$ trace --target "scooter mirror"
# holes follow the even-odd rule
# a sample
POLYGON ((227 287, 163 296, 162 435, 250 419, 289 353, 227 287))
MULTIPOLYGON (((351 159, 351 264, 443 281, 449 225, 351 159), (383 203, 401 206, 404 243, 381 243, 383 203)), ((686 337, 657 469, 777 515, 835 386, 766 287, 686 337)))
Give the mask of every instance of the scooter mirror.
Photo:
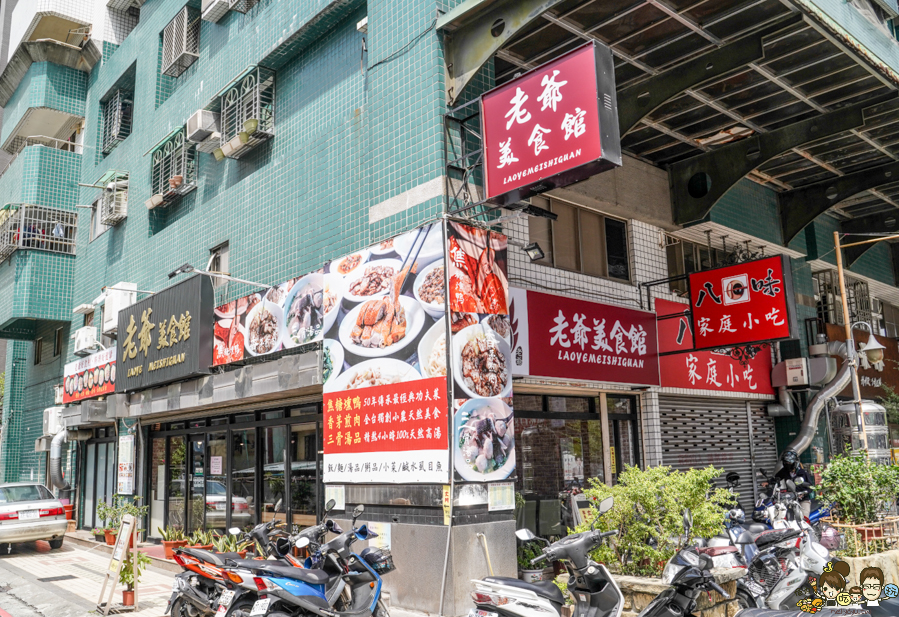
POLYGON ((300 549, 304 548, 309 545, 310 541, 307 537, 302 537, 297 540, 295 544, 296 548, 300 549))
POLYGON ((329 511, 333 510, 336 505, 336 501, 333 499, 329 499, 325 505, 325 508, 326 512, 331 512, 329 511))
POLYGON ((786 485, 787 489, 791 492, 795 492, 796 491, 796 487, 795 483, 791 480, 786 480, 786 485))
POLYGON ((683 520, 685 531, 689 532, 692 527, 692 516, 689 510, 685 508, 683 515, 683 520))
POLYGON ((520 529, 515 532, 516 537, 522 541, 530 541, 536 538, 535 534, 529 529, 525 528, 526 529, 520 529))
POLYGON ((233 527, 229 529, 229 533, 236 536, 241 535, 241 531, 239 528, 233 527))
POLYGON ((610 496, 601 501, 599 505, 599 510, 600 514, 604 514, 612 509, 614 505, 614 497, 610 496))
POLYGON ((353 514, 354 518, 358 518, 364 512, 365 508, 363 504, 358 504, 354 509, 353 514))

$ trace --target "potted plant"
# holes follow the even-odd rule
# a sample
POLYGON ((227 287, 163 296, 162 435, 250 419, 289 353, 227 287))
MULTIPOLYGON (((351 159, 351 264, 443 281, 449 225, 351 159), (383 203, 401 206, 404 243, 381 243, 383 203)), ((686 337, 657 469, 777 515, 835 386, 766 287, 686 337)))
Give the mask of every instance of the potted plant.
POLYGON ((98 517, 104 524, 103 528, 105 541, 107 545, 114 545, 120 520, 118 513, 117 507, 102 500, 97 507, 97 513, 98 517))
POLYGON ((164 555, 166 559, 173 559, 173 553, 174 549, 187 545, 187 540, 186 540, 182 529, 168 526, 164 529, 160 527, 158 529, 162 538, 162 543, 164 550, 164 555))
POLYGON ((213 537, 211 532, 207 532, 203 530, 196 530, 189 536, 189 546, 206 550, 212 548, 213 544, 213 537))
POLYGON ((240 554, 242 559, 246 559, 247 549, 253 544, 248 541, 241 540, 239 536, 227 534, 223 535, 216 535, 213 539, 213 544, 217 552, 225 553, 228 552, 240 554))
POLYGON ((123 561, 119 575, 119 583, 126 587, 123 591, 123 604, 126 606, 134 606, 134 589, 135 579, 139 582, 142 574, 151 561, 149 557, 143 552, 137 552, 136 568, 134 562, 133 554, 130 550, 123 561))
POLYGON ((94 535, 95 541, 100 542, 105 542, 105 529, 101 528, 94 528, 91 533, 94 535))
POLYGON ((517 559, 520 573, 519 576, 521 580, 531 583, 543 581, 543 572, 542 568, 535 568, 530 562, 535 558, 541 555, 542 551, 537 543, 532 541, 527 541, 519 544, 517 551, 517 559))

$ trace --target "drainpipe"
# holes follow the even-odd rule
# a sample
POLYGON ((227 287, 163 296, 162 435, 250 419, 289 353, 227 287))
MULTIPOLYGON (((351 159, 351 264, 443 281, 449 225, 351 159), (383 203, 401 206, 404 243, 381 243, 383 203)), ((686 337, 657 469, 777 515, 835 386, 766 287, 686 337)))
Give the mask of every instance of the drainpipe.
POLYGON ((836 397, 850 382, 853 368, 848 360, 848 349, 845 341, 831 341, 826 344, 826 355, 839 356, 843 361, 841 366, 834 379, 826 385, 813 397, 805 411, 805 418, 797 436, 787 447, 800 454, 808 449, 817 431, 817 426, 821 411, 825 408, 828 399, 836 397))
MULTIPOLYGON (((779 415, 786 415, 787 411, 791 415, 795 415, 795 411, 793 401, 786 386, 780 386, 777 390, 778 403, 769 405, 769 408, 777 411, 779 415)), ((778 364, 782 362, 782 357, 780 343, 775 343, 775 363, 778 364)))
POLYGON ((56 488, 66 491, 71 490, 71 486, 65 480, 63 476, 61 458, 61 451, 62 445, 67 439, 67 430, 62 428, 53 438, 51 444, 50 451, 49 472, 51 484, 56 488))

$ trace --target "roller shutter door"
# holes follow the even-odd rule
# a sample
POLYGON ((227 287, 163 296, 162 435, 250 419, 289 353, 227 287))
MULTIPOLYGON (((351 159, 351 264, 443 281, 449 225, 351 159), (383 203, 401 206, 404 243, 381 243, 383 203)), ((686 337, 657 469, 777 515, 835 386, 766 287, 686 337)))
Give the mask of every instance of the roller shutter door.
POLYGON ((725 470, 716 482, 721 488, 725 486, 724 476, 733 470, 740 475, 739 499, 743 508, 750 512, 754 504, 753 478, 758 468, 772 471, 777 457, 773 420, 767 416, 763 403, 751 402, 752 423, 751 428, 745 401, 734 399, 716 399, 681 396, 659 396, 663 463, 679 470, 704 467, 711 465, 725 470))

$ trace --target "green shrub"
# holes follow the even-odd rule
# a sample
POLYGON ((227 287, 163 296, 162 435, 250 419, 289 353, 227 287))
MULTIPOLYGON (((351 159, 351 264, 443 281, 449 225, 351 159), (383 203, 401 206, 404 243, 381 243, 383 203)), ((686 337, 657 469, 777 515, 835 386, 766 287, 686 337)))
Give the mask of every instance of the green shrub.
POLYGON ((528 542, 519 542, 517 550, 517 560, 520 571, 529 570, 541 569, 540 564, 531 565, 530 561, 542 554, 541 548, 536 542, 530 541, 528 542))
MULTIPOLYGON (((626 466, 619 476, 619 482, 612 488, 592 477, 589 481, 590 487, 584 492, 593 508, 606 497, 614 496, 614 508, 597 519, 596 528, 606 531, 617 528, 619 535, 597 549, 593 555, 595 560, 611 564, 618 564, 623 574, 643 576, 660 576, 666 562, 690 541, 684 537, 683 510, 689 509, 693 518, 692 537, 708 538, 723 532, 723 513, 733 499, 727 490, 712 488, 711 482, 724 471, 711 466, 682 472, 664 466, 652 467, 642 470, 637 467, 626 466)), ((591 520, 576 528, 576 532, 589 530, 591 520)))
POLYGON ((878 513, 888 510, 899 494, 899 467, 890 465, 881 465, 868 459, 865 450, 853 455, 838 455, 831 460, 822 474, 821 495, 825 501, 834 503, 840 517, 852 524, 876 522, 878 513))

